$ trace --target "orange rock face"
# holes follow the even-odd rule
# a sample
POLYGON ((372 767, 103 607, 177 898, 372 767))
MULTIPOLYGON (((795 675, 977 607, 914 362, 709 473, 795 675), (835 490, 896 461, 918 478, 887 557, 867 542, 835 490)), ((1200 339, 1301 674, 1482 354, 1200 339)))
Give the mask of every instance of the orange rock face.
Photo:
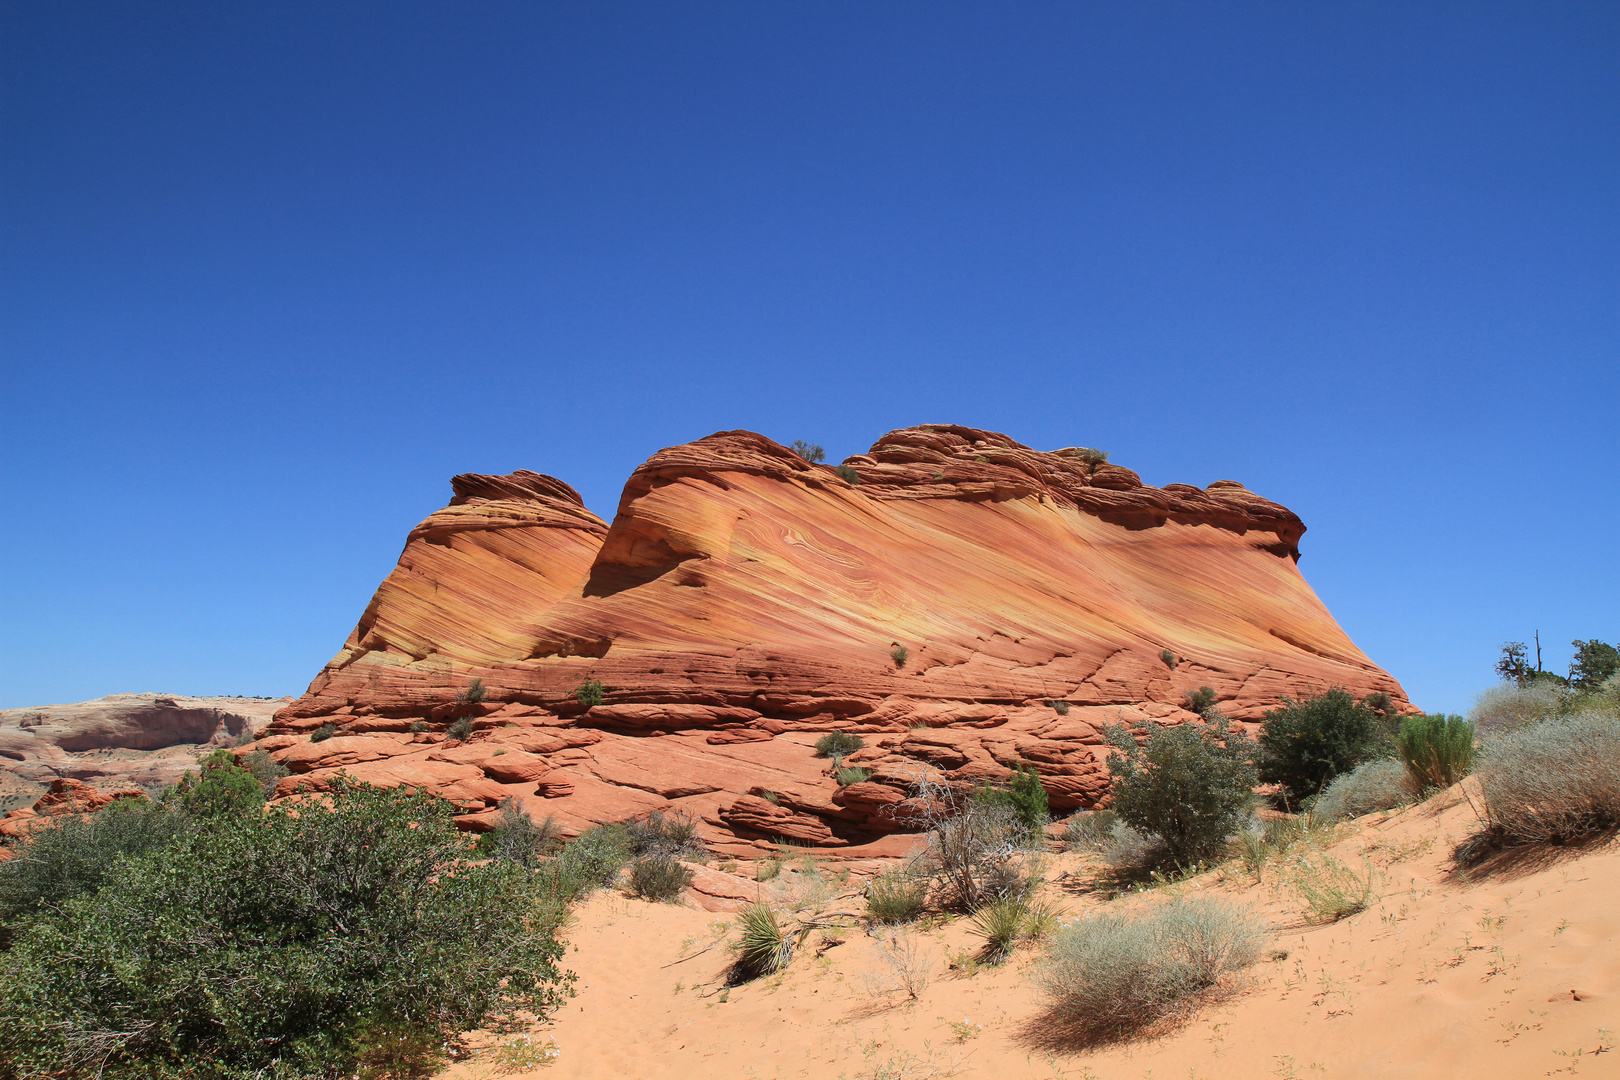
POLYGON ((1402 689, 1348 640, 1296 569, 1302 521, 1234 482, 1147 488, 1134 473, 1079 450, 1035 451, 997 433, 932 424, 893 432, 836 471, 750 432, 726 432, 658 453, 631 476, 611 528, 589 512, 565 483, 533 473, 455 477, 453 503, 419 525, 345 646, 297 702, 278 713, 272 732, 297 735, 334 722, 346 737, 279 748, 298 778, 351 774, 445 791, 473 818, 509 794, 575 828, 655 808, 685 808, 705 821, 711 841, 739 848, 774 835, 831 847, 857 847, 906 826, 906 787, 922 774, 962 783, 1002 780, 1021 761, 1040 772, 1055 809, 1089 806, 1106 792, 1100 729, 1118 721, 1186 721, 1185 693, 1209 685, 1228 716, 1252 722, 1281 698, 1342 686, 1359 695, 1384 690, 1405 708, 1402 689), (827 730, 860 732, 870 745, 848 763, 872 770, 870 779, 841 788, 809 745, 827 730), (461 715, 475 720, 465 753, 446 755, 442 730, 461 715), (604 684, 603 703, 587 708, 573 695, 590 678, 604 684), (488 690, 482 703, 456 703, 474 677, 488 690))

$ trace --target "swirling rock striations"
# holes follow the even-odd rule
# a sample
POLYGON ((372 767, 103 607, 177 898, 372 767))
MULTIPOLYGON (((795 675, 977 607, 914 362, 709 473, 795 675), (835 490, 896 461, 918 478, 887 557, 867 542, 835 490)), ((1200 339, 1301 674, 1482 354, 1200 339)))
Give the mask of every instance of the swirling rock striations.
POLYGON ((573 829, 654 809, 684 809, 702 820, 711 842, 740 854, 771 836, 871 852, 874 839, 907 829, 909 787, 923 776, 958 785, 1000 780, 1019 762, 1036 768, 1057 810, 1091 805, 1106 792, 1100 729, 1120 721, 1187 722, 1186 692, 1209 685, 1226 715, 1252 722, 1281 698, 1341 685, 1359 695, 1382 690, 1407 709, 1401 687, 1350 642, 1297 571, 1301 519, 1231 481, 1159 488, 1081 448, 1042 453, 995 433, 948 424, 895 430, 835 471, 749 431, 723 432, 657 453, 630 477, 611 527, 589 512, 567 484, 531 472, 454 478, 455 499, 416 528, 346 645, 258 744, 289 762, 284 794, 346 772, 365 780, 422 785, 456 800, 466 828, 486 828, 506 796, 573 829), (826 730, 860 732, 869 745, 845 763, 871 774, 842 788, 810 745, 826 730), (604 701, 588 708, 574 694, 590 678, 603 683, 604 701), (462 717, 473 723, 466 742, 447 741, 445 728, 462 717), (482 702, 457 702, 475 678, 487 690, 482 702), (342 736, 311 744, 308 733, 328 723, 342 736))

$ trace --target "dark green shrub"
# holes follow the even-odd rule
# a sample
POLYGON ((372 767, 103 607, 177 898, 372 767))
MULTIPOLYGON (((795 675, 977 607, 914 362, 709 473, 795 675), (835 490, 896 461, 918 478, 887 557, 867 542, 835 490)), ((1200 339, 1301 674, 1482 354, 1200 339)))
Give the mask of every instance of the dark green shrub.
POLYGON ((1475 728, 1461 716, 1437 715, 1408 716, 1402 722, 1396 739, 1397 753, 1415 781, 1423 788, 1448 788, 1468 773, 1472 766, 1475 749, 1475 728))
POLYGON ((859 485, 861 481, 858 471, 854 467, 847 465, 838 465, 834 470, 837 475, 851 485, 859 485))
POLYGON ((836 783, 840 786, 848 786, 855 783, 860 783, 869 780, 872 774, 871 770, 858 767, 839 767, 835 772, 836 783))
POLYGON ((530 919, 539 896, 533 875, 507 862, 471 865, 447 803, 423 795, 351 784, 339 779, 325 798, 258 814, 226 814, 183 834, 156 853, 119 863, 96 890, 35 916, 0 960, 0 1059, 17 1076, 83 1074, 118 1080, 141 1078, 320 1078, 352 1074, 364 1060, 428 1059, 457 1034, 544 1013, 560 1001, 559 946, 530 919))
POLYGON ((1201 714, 1214 705, 1218 693, 1211 687, 1205 686, 1193 691, 1188 691, 1184 694, 1186 710, 1201 714))
POLYGON ((1208 723, 1166 727, 1149 724, 1147 741, 1140 747, 1129 731, 1117 726, 1105 730, 1105 738, 1121 752, 1109 758, 1114 810, 1125 824, 1158 837, 1172 863, 1181 868, 1213 857, 1249 816, 1256 776, 1249 759, 1253 744, 1218 716, 1208 723))
POLYGON ((821 737, 814 745, 816 756, 833 758, 839 761, 866 746, 864 740, 859 736, 840 731, 829 733, 821 737))
POLYGON ((578 702, 587 708, 595 707, 603 703, 605 692, 605 687, 599 679, 588 679, 575 690, 573 695, 578 702))
POLYGON ((910 922, 920 917, 925 907, 928 888, 928 882, 902 868, 875 876, 866 887, 867 914, 872 923, 887 924, 910 922))
POLYGON ((1620 672, 1620 651, 1613 646, 1598 640, 1583 640, 1577 639, 1572 642, 1575 652, 1569 671, 1569 682, 1577 690, 1587 693, 1596 692, 1610 678, 1620 672))
MULTIPOLYGON (((1175 654, 1169 649, 1164 649, 1159 653, 1159 657, 1164 664, 1169 668, 1173 670, 1178 666, 1178 659, 1175 654)), ((1213 695, 1210 702, 1213 703, 1213 695)))
POLYGON ((1254 916, 1216 900, 1177 900, 1140 915, 1107 912, 1082 918, 1058 931, 1048 954, 1036 970, 1036 981, 1049 1007, 1048 1024, 1063 1029, 1077 1044, 1084 1045, 1125 1037, 1179 1011, 1196 994, 1257 960, 1264 933, 1254 916))
POLYGON ((790 445, 790 449, 809 463, 819 463, 825 460, 825 449, 817 444, 812 443, 802 440, 796 440, 790 445))
POLYGON ((1012 776, 1004 787, 998 788, 983 786, 974 793, 974 801, 999 804, 1008 808, 1016 821, 1021 838, 1027 843, 1039 839, 1050 817, 1047 794, 1034 768, 1017 763, 1013 768, 1012 776))
POLYGON ((457 702, 463 704, 477 704, 484 701, 487 692, 481 678, 474 678, 462 692, 457 697, 457 702))
POLYGON ((40 824, 12 849, 10 858, 0 862, 0 927, 13 928, 39 910, 58 911, 69 900, 96 892, 124 861, 159 851, 175 841, 188 828, 188 821, 170 804, 142 799, 119 799, 95 814, 57 816, 40 824))
POLYGON ((1348 772, 1366 760, 1389 755, 1380 716, 1339 687, 1317 697, 1296 701, 1285 698, 1282 706, 1266 714, 1259 740, 1259 775, 1262 782, 1284 784, 1290 799, 1295 802, 1320 792, 1335 776, 1348 772))
POLYGON ((909 658, 909 651, 904 647, 896 644, 891 651, 891 657, 894 663, 898 667, 903 668, 906 664, 909 658))
POLYGON ((208 818, 257 810, 266 802, 262 781, 247 768, 243 767, 228 750, 216 750, 201 762, 200 771, 183 776, 166 798, 176 802, 184 812, 193 817, 208 818))
POLYGON ((496 827, 480 835, 474 849, 480 855, 508 860, 529 868, 539 865, 542 857, 552 854, 560 845, 560 830, 553 816, 548 815, 543 822, 536 823, 514 798, 510 797, 501 801, 496 827))
POLYGON ((657 901, 671 901, 679 897, 691 883, 695 874, 672 855, 654 854, 637 857, 630 862, 630 888, 636 896, 657 901))
POLYGON ((678 811, 668 814, 655 809, 644 816, 624 823, 630 853, 637 857, 660 855, 691 859, 704 858, 707 854, 706 847, 697 835, 697 823, 691 816, 678 811))
POLYGON ((464 716, 457 719, 448 726, 445 733, 448 740, 463 741, 467 740, 473 731, 474 722, 472 717, 464 716))
POLYGON ((310 742, 321 742, 334 737, 337 733, 337 729, 335 725, 329 722, 322 725, 310 734, 310 742))
POLYGON ((414 720, 407 726, 407 731, 411 733, 420 733, 428 730, 429 726, 425 721, 419 720, 414 720))
POLYGON ((290 775, 290 769, 285 765, 278 762, 262 749, 256 749, 239 760, 260 784, 266 802, 273 797, 279 780, 290 775))

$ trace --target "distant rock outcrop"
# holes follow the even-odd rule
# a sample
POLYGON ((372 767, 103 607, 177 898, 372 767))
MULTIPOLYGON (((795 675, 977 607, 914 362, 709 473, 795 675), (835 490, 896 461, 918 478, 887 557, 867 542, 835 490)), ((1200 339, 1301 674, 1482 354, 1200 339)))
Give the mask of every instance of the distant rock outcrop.
POLYGON ((294 769, 283 790, 325 783, 341 769, 363 779, 428 787, 458 801, 466 828, 484 828, 507 795, 574 828, 656 808, 683 808, 701 819, 711 840, 739 851, 769 836, 840 848, 906 829, 908 786, 924 775, 960 785, 1005 779, 1019 762, 1037 769, 1057 810, 1090 805, 1106 791, 1100 729, 1117 721, 1187 722, 1186 693, 1209 685, 1226 715, 1252 722, 1281 698, 1341 685, 1358 695, 1382 690, 1407 709, 1401 687, 1348 640, 1297 570, 1301 519, 1233 482, 1148 488, 1135 473, 1078 448, 1040 453, 999 434, 943 424, 894 431, 838 468, 814 464, 754 432, 725 432, 657 453, 630 477, 611 527, 585 509, 572 487, 536 473, 455 477, 453 501, 417 527, 346 644, 259 743, 294 769), (871 776, 842 787, 809 744, 830 729, 861 733, 869 745, 847 761, 871 776), (590 708, 574 694, 588 679, 601 681, 604 699, 590 708), (466 742, 447 741, 444 729, 463 717, 473 726, 466 742), (476 678, 486 690, 482 701, 458 701, 476 678), (339 736, 311 744, 308 734, 329 723, 339 736))

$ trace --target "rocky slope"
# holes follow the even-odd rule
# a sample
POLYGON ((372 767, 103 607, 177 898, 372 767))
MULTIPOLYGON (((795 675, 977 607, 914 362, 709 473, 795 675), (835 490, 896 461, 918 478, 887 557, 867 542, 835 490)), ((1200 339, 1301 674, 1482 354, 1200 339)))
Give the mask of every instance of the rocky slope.
MULTIPOLYGON (((77 703, 0 710, 0 770, 31 785, 45 785, 58 778, 69 778, 108 788, 149 787, 171 784, 184 772, 195 767, 196 750, 207 747, 229 746, 266 728, 275 710, 286 706, 286 699, 192 697, 146 693, 124 693, 77 703)), ((11 799, 15 783, 0 793, 11 799)), ((45 791, 38 787, 34 799, 45 791)))
POLYGON ((611 527, 589 512, 569 485, 535 473, 455 477, 453 501, 418 526, 344 647, 259 743, 294 769, 283 790, 324 783, 341 770, 374 782, 423 784, 458 801, 466 827, 486 827, 497 801, 510 795, 574 828, 672 805, 701 817, 711 840, 737 848, 777 835, 829 848, 858 847, 904 828, 906 788, 922 775, 960 783, 1002 779, 1021 760, 1038 769, 1056 809, 1088 805, 1104 792, 1100 727, 1123 720, 1187 721, 1186 691, 1210 685, 1227 715, 1253 721, 1281 698, 1341 685, 1358 694, 1384 690, 1407 709, 1400 686, 1350 642, 1297 571, 1302 521, 1232 481, 1157 488, 1079 448, 1040 453, 999 434, 946 424, 893 431, 838 469, 811 463, 757 433, 725 432, 657 453, 630 477, 611 527), (871 779, 840 788, 810 745, 827 730, 860 732, 869 744, 849 762, 872 770, 871 779), (605 686, 603 703, 586 709, 574 691, 591 678, 605 686), (475 721, 467 741, 446 740, 443 729, 462 715, 475 721), (482 703, 456 703, 475 678, 487 689, 482 703), (330 723, 338 735, 313 743, 309 734, 330 723))

